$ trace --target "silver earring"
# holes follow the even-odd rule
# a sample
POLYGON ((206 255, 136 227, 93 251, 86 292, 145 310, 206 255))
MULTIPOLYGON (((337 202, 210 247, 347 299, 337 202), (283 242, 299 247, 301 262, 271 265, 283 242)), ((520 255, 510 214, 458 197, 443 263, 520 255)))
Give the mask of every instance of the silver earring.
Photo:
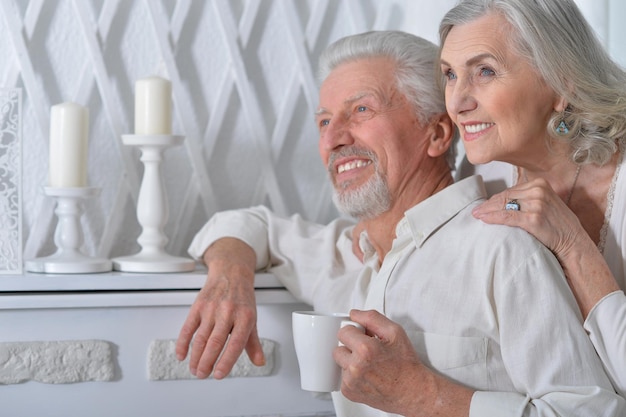
POLYGON ((558 126, 556 127, 555 132, 559 135, 566 135, 569 133, 569 129, 567 125, 564 120, 561 120, 558 126))

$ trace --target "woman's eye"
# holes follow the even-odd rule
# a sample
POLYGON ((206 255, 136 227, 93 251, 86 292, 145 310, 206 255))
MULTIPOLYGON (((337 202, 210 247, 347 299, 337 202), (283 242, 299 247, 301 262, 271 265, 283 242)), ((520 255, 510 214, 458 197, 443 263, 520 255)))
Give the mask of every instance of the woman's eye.
POLYGON ((488 68, 481 68, 479 72, 481 76, 491 76, 495 75, 495 73, 492 69, 488 68))
POLYGON ((452 81, 456 79, 456 75, 450 70, 446 70, 448 71, 444 71, 444 76, 448 81, 452 81))

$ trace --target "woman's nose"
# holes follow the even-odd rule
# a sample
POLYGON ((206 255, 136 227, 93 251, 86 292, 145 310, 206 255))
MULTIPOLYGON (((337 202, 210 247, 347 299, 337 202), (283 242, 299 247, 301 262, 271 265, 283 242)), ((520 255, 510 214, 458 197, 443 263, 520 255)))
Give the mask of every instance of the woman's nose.
POLYGON ((451 116, 458 115, 464 112, 470 111, 476 108, 477 102, 474 96, 471 84, 460 79, 455 82, 453 86, 447 86, 445 91, 446 105, 448 112, 451 116))

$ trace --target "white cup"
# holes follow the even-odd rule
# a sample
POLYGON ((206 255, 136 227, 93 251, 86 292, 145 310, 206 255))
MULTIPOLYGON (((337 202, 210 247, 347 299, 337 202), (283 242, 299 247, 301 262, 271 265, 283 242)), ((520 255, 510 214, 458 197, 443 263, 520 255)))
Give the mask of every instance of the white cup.
POLYGON ((352 325, 363 330, 362 326, 357 323, 350 321, 348 313, 325 313, 310 311, 297 311, 292 313, 292 320, 294 343, 300 371, 301 383, 301 389, 317 392, 329 392, 338 391, 341 386, 341 369, 333 359, 333 351, 339 344, 337 334, 340 328, 346 325, 352 325))

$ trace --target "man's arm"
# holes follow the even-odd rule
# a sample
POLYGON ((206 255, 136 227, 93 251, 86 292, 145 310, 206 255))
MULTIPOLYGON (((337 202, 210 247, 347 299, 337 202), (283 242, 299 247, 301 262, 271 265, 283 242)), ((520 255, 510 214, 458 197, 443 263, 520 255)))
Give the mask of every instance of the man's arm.
MULTIPOLYGON (((222 212, 213 216, 194 238, 188 252, 196 259, 202 258, 208 269, 207 281, 198 295, 181 330, 177 344, 177 357, 182 360, 188 355, 191 346, 190 369, 199 377, 207 377, 216 365, 214 378, 221 378, 228 373, 245 347, 253 363, 261 366, 264 362, 256 329, 256 310, 254 294, 254 271, 269 270, 287 287, 294 290, 293 295, 302 301, 311 303, 316 280, 321 276, 326 276, 320 269, 319 265, 335 265, 340 252, 351 257, 351 243, 347 239, 350 234, 346 229, 353 222, 345 221, 336 221, 326 226, 305 221, 297 215, 287 218, 277 216, 265 207, 259 207, 222 212), (343 241, 342 250, 337 249, 338 240, 343 241), (224 354, 217 365, 216 360, 224 349, 224 354)), ((360 262, 354 257, 351 268, 360 268, 360 262)), ((345 264, 345 259, 338 263, 345 264)))
POLYGON ((256 307, 254 287, 256 256, 254 250, 241 240, 234 238, 223 238, 214 242, 204 253, 203 259, 208 268, 208 274, 206 282, 193 303, 177 340, 176 353, 179 360, 186 358, 191 341, 190 371, 199 378, 207 378, 212 371, 215 379, 221 379, 228 374, 245 348, 251 361, 258 366, 262 366, 265 361, 256 326, 256 307))

